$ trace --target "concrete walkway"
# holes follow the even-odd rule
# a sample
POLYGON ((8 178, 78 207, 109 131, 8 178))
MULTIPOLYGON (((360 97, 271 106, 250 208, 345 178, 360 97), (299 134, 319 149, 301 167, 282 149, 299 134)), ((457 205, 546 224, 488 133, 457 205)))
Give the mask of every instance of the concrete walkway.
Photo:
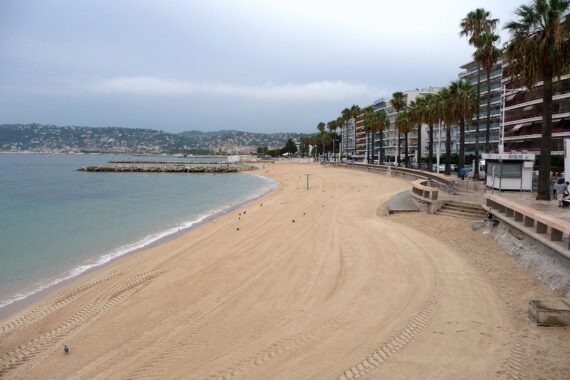
POLYGON ((389 214, 399 213, 404 212, 415 212, 419 211, 413 200, 410 190, 406 190, 392 197, 388 203, 387 208, 389 214))

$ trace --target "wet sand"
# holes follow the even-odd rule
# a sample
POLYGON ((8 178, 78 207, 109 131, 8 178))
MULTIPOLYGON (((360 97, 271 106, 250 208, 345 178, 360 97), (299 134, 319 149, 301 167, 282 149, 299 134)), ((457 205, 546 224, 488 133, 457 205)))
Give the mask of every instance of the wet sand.
POLYGON ((0 376, 7 378, 54 379, 162 378, 199 379, 283 379, 414 378, 570 378, 570 331, 566 328, 536 328, 525 318, 528 299, 556 296, 530 277, 488 237, 469 229, 469 222, 448 217, 413 214, 384 217, 381 207, 391 196, 410 187, 407 180, 353 170, 306 164, 275 164, 260 172, 279 180, 278 190, 182 235, 128 257, 76 281, 1 324, 0 331, 0 376), (305 190, 305 173, 310 173, 311 190, 305 190), (72 347, 68 355, 63 354, 63 343, 72 347))

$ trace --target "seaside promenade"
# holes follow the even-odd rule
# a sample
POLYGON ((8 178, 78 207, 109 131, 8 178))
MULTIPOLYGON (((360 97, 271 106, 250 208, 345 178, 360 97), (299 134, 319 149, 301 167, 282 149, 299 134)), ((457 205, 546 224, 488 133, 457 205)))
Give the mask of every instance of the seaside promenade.
POLYGON ((299 163, 268 164, 256 173, 274 177, 280 186, 268 195, 172 239, 127 257, 88 275, 7 320, 0 321, 0 378, 148 379, 348 379, 357 377, 401 379, 570 378, 570 332, 569 328, 536 328, 527 319, 528 300, 557 296, 535 280, 485 234, 471 229, 469 221, 449 217, 414 213, 385 216, 385 205, 394 195, 410 188, 410 180, 343 168, 299 163), (310 190, 306 190, 306 174, 310 174, 310 190), (63 354, 63 344, 70 346, 70 354, 63 354))

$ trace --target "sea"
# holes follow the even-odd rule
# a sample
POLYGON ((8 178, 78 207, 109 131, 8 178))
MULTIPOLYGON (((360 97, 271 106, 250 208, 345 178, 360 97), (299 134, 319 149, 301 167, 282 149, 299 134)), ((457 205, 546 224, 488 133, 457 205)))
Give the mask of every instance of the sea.
MULTIPOLYGON (((112 160, 178 160, 173 157, 138 157, 122 155, 72 154, 0 154, 0 310, 19 301, 23 301, 35 294, 157 241, 190 228, 207 219, 264 194, 275 186, 275 182, 264 176, 245 173, 202 174, 154 173, 97 173, 76 171, 80 166, 102 164, 112 160)), ((194 160, 203 162, 202 158, 194 160)))

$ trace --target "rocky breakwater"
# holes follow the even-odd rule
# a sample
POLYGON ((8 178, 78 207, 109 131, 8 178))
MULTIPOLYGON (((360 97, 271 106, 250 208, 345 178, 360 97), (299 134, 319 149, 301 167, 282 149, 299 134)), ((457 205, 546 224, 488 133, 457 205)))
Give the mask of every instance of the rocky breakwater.
POLYGON ((244 171, 253 170, 254 166, 236 165, 224 165, 214 166, 192 165, 173 165, 169 164, 151 165, 130 165, 108 164, 107 165, 85 166, 78 169, 79 171, 92 172, 145 172, 168 173, 232 173, 244 171))

